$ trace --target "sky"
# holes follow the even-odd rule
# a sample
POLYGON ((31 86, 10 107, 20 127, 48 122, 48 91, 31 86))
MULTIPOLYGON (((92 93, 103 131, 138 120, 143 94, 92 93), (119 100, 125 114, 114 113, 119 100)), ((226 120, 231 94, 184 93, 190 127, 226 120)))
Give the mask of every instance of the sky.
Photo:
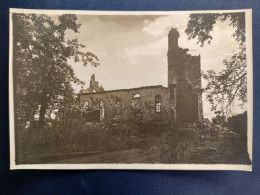
MULTIPOLYGON (((238 48, 238 44, 232 36, 235 29, 230 26, 228 22, 217 22, 212 32, 213 39, 210 45, 200 46, 196 40, 189 40, 184 31, 185 31, 189 16, 189 14, 179 13, 168 15, 78 15, 78 21, 81 25, 78 35, 67 30, 66 36, 70 38, 78 37, 79 42, 86 45, 86 50, 95 53, 100 61, 100 67, 85 67, 81 64, 70 61, 77 77, 87 84, 83 88, 88 88, 91 74, 96 74, 96 80, 107 90, 129 88, 153 85, 160 85, 167 86, 167 63, 168 33, 171 28, 177 28, 180 34, 179 43, 180 47, 190 49, 189 53, 193 55, 201 54, 201 65, 202 71, 212 70, 219 71, 223 69, 222 60, 227 56, 235 52, 238 48)), ((206 101, 205 92, 203 95, 204 117, 212 118, 213 114, 210 110, 210 104, 206 101)), ((236 105, 233 109, 233 115, 242 111, 236 105)), ((76 93, 80 90, 82 86, 74 86, 76 93)), ((202 85, 206 86, 206 81, 202 79, 202 85)))

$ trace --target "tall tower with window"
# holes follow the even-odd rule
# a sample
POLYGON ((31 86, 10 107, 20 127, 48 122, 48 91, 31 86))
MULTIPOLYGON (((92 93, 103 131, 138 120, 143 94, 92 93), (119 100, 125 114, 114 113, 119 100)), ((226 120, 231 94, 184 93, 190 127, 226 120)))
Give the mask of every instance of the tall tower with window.
POLYGON ((201 120, 203 117, 202 109, 201 92, 201 72, 200 55, 196 56, 189 54, 188 49, 184 49, 179 47, 178 42, 179 37, 179 33, 176 29, 172 28, 168 35, 168 86, 170 93, 170 102, 172 114, 172 121, 193 122, 197 120, 201 120))
POLYGON ((177 83, 177 65, 179 62, 179 48, 178 44, 179 32, 175 29, 172 28, 169 33, 168 36, 168 73, 168 87, 172 85, 176 85, 177 83))
POLYGON ((177 68, 179 61, 180 63, 179 54, 180 50, 178 44, 179 33, 176 28, 172 28, 169 33, 168 36, 168 81, 168 87, 170 91, 170 99, 171 113, 172 121, 175 122, 177 117, 176 112, 176 102, 177 98, 176 97, 177 93, 176 89, 177 85, 177 68))

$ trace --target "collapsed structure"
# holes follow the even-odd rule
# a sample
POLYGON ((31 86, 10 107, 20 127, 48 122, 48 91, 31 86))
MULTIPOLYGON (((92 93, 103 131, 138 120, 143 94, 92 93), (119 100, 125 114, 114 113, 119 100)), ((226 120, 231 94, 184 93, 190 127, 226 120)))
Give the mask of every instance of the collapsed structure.
POLYGON ((90 85, 88 89, 82 89, 78 95, 80 104, 86 108, 92 106, 98 108, 92 115, 91 120, 101 121, 105 119, 113 119, 115 118, 139 120, 144 122, 151 121, 157 121, 165 123, 174 121, 187 122, 191 122, 203 119, 201 80, 201 72, 200 55, 194 56, 187 53, 188 49, 181 49, 178 44, 179 34, 177 29, 171 29, 168 35, 168 86, 166 87, 161 85, 153 86, 145 86, 137 88, 112 90, 106 91, 95 80, 95 75, 91 76, 90 85))

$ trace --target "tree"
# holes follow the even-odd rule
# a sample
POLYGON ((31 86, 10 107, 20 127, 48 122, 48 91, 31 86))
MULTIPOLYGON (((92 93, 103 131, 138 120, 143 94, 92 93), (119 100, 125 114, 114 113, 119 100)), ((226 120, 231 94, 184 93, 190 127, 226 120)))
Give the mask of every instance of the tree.
POLYGON ((221 113, 226 116, 230 114, 231 110, 231 107, 234 102, 239 102, 241 106, 245 105, 247 101, 246 92, 247 92, 246 51, 245 40, 246 42, 245 31, 245 14, 241 12, 235 13, 223 13, 219 14, 215 13, 199 14, 190 14, 188 23, 187 27, 185 31, 189 39, 197 39, 199 44, 203 47, 206 41, 206 43, 210 44, 213 38, 211 33, 217 21, 225 22, 224 21, 230 22, 228 24, 236 29, 233 35, 232 35, 239 44, 240 46, 237 52, 231 56, 226 56, 223 62, 225 69, 218 73, 213 70, 211 70, 206 73, 202 75, 208 82, 205 89, 208 93, 207 98, 211 104, 211 109, 217 113, 217 114, 221 113))
POLYGON ((241 135, 241 138, 246 140, 247 136, 247 111, 246 111, 242 113, 228 118, 227 121, 227 126, 233 131, 241 135))
POLYGON ((12 15, 13 23, 13 59, 15 102, 15 116, 17 120, 25 121, 31 119, 38 110, 39 112, 39 127, 42 127, 44 123, 46 112, 50 105, 65 103, 72 99, 73 94, 72 83, 82 83, 75 75, 73 69, 69 63, 68 65, 68 59, 74 59, 75 62, 82 62, 84 66, 90 65, 97 66, 99 65, 99 59, 92 53, 88 52, 84 52, 85 45, 79 44, 77 39, 71 39, 66 36, 66 31, 70 30, 75 33, 79 32, 80 25, 77 21, 76 15, 66 14, 58 17, 58 22, 55 23, 53 18, 47 15, 41 14, 15 14, 12 15))

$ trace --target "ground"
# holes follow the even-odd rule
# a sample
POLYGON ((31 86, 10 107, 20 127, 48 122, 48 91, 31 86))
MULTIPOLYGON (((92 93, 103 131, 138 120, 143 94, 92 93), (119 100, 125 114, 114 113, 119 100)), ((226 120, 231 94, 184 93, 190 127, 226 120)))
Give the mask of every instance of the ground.
MULTIPOLYGON (((72 140, 73 145, 69 143, 62 148, 54 144, 48 152, 44 151, 40 153, 38 149, 34 156, 32 151, 28 151, 26 156, 20 164, 29 163, 85 163, 179 163, 220 164, 224 163, 229 164, 251 164, 248 156, 246 147, 241 140, 239 135, 219 125, 213 125, 209 122, 202 123, 186 124, 176 128, 164 127, 153 127, 148 130, 141 126, 133 133, 134 126, 116 125, 112 125, 107 129, 101 124, 96 125, 88 124, 88 127, 99 129, 103 128, 102 132, 90 130, 94 134, 87 134, 87 138, 82 134, 82 140, 77 139, 77 144, 72 140)), ((67 137, 73 139, 71 135, 67 137)))

